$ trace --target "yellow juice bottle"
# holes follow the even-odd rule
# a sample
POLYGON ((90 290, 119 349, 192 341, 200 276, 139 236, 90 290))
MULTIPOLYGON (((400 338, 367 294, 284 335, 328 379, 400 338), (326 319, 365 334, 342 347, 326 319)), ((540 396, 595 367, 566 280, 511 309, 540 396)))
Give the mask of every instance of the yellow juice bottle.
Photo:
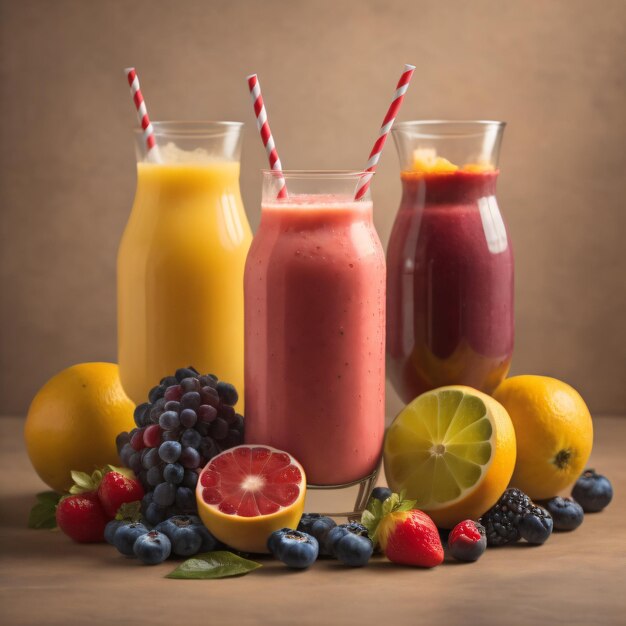
POLYGON ((232 123, 169 123, 153 123, 159 151, 159 162, 152 162, 143 155, 141 135, 138 140, 137 190, 133 207, 118 252, 118 353, 122 386, 135 403, 145 403, 150 389, 181 367, 193 366, 202 373, 211 373, 235 385, 243 398, 243 272, 251 236, 239 189, 239 161, 241 125, 232 123))

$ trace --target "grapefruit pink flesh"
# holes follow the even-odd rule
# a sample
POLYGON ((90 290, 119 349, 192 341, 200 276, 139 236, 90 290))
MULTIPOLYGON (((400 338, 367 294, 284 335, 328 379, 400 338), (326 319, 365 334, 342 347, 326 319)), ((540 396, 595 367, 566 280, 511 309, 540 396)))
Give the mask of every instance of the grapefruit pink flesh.
POLYGON ((242 446, 220 455, 210 462, 201 474, 202 498, 208 505, 215 507, 224 514, 245 517, 253 517, 272 514, 295 503, 300 494, 303 481, 302 473, 288 454, 263 447, 250 447, 242 446))

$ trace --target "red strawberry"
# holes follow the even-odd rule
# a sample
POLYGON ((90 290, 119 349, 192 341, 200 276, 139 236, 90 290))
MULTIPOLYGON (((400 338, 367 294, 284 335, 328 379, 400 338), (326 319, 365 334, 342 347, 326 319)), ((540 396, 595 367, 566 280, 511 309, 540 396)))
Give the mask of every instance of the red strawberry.
POLYGON ((95 492, 87 492, 76 495, 71 495, 61 500, 56 508, 56 519, 58 527, 73 540, 80 543, 104 542, 104 530, 108 519, 95 492))
POLYGON ((108 471, 102 478, 97 493, 99 499, 105 512, 110 518, 114 518, 122 504, 141 500, 144 495, 144 491, 142 485, 136 480, 116 471, 108 471))
POLYGON ((401 564, 423 567, 433 567, 441 564, 444 558, 444 552, 437 528, 431 518, 421 510, 413 509, 414 510, 393 512, 386 515, 379 524, 378 533, 378 539, 384 553, 390 561, 401 564))
POLYGON ((441 564, 444 558, 444 552, 437 528, 431 518, 423 512, 414 508, 416 502, 403 500, 403 494, 393 494, 382 502, 376 498, 371 498, 361 520, 368 530, 369 536, 375 544, 379 544, 384 553, 390 561, 401 564, 423 567, 433 567, 441 564))

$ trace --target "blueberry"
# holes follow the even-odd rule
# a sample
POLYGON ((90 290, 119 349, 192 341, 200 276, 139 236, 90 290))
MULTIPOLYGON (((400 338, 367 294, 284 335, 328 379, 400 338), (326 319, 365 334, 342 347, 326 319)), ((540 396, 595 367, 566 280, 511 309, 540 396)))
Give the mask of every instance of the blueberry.
POLYGON ((518 529, 521 537, 531 544, 540 545, 544 543, 552 533, 553 525, 553 520, 549 513, 541 507, 532 504, 529 512, 523 516, 519 523, 518 529))
POLYGON ((180 417, 180 421, 182 425, 186 428, 192 428, 196 423, 198 419, 198 416, 195 410, 188 408, 181 410, 180 417))
POLYGON ((392 491, 387 487, 375 487, 372 491, 370 495, 370 499, 374 498, 382 502, 383 502, 392 495, 392 491))
POLYGON ((291 568, 299 569, 303 569, 308 567, 314 563, 318 557, 319 547, 317 540, 309 534, 300 531, 288 529, 282 529, 273 533, 268 540, 268 547, 274 556, 291 568))
POLYGON ((182 449, 180 457, 180 463, 187 469, 195 469, 199 467, 201 463, 200 455, 198 451, 192 447, 186 447, 182 449))
POLYGON ((487 545, 487 541, 485 528, 480 524, 471 520, 466 520, 457 524, 448 536, 448 547, 451 554, 456 560, 471 562, 476 561, 485 552, 487 545))
POLYGON ((572 496, 582 507, 585 513, 602 511, 611 501, 613 496, 613 491, 611 483, 605 476, 597 474, 594 469, 586 469, 575 484, 572 492, 572 496))
POLYGON ((217 382, 217 391, 223 403, 229 405, 233 406, 237 403, 238 399, 238 394, 236 388, 232 384, 225 382, 217 382))
POLYGON ((166 482, 177 485, 183 481, 184 474, 184 470, 183 466, 178 463, 172 464, 167 464, 163 470, 163 477, 166 482))
POLYGON ((176 487, 170 483, 164 482, 156 486, 153 493, 153 502, 161 507, 166 507, 171 505, 175 502, 176 494, 176 487))
POLYGON ((124 525, 120 525, 115 532, 113 536, 113 545, 117 548, 119 552, 126 556, 133 556, 133 546, 137 538, 147 533, 148 529, 144 524, 137 522, 124 525))
POLYGON ((540 503, 550 514, 553 520, 554 530, 561 531, 570 531, 576 529, 582 524, 584 517, 584 512, 582 506, 571 498, 556 497, 540 503))
POLYGON ((145 511, 144 516, 146 522, 153 526, 157 525, 164 520, 167 516, 165 509, 152 501, 147 507, 145 511))
POLYGON ((138 427, 142 427, 147 426, 150 422, 150 414, 151 404, 146 402, 138 405, 135 407, 133 416, 135 422, 138 427))
POLYGON ((361 567, 367 564, 373 553, 373 544, 370 539, 359 535, 348 533, 335 544, 335 549, 334 554, 339 561, 348 566, 353 567, 361 567))
POLYGON ((316 513, 308 514, 304 513, 299 523, 297 530, 309 534, 317 539, 319 546, 319 554, 329 556, 331 553, 327 544, 327 540, 330 530, 336 526, 336 522, 329 517, 316 513))
POLYGON ((197 507, 195 492, 190 488, 183 486, 179 486, 176 491, 175 499, 176 507, 179 511, 190 512, 196 511, 197 507))
POLYGON ((176 412, 172 411, 165 411, 160 415, 159 420, 159 424, 162 429, 167 431, 171 431, 177 429, 180 425, 180 421, 179 416, 176 412))
POLYGON ((113 540, 116 530, 122 525, 122 521, 117 520, 113 519, 106 524, 104 532, 104 537, 107 543, 113 545, 113 540))
POLYGON ((203 542, 203 538, 198 529, 199 528, 189 516, 181 515, 171 517, 160 524, 155 529, 167 536, 171 543, 172 551, 175 555, 184 557, 196 554, 200 551, 203 542))
POLYGON ((154 565, 163 562, 169 557, 171 550, 171 543, 167 536, 155 530, 151 531, 138 537, 133 546, 133 551, 136 557, 143 563, 147 565, 154 565))
POLYGON ((184 472, 183 483, 182 481, 183 486, 187 487, 191 489, 195 489, 198 481, 198 475, 195 471, 191 470, 185 470, 184 472))
POLYGON ((191 447, 197 449, 200 445, 202 437, 198 431, 192 428, 188 428, 183 432, 180 440, 182 445, 186 447, 191 447))
MULTIPOLYGON (((201 537, 201 541, 200 552, 209 552, 213 551, 217 549, 218 543, 216 539, 202 523, 199 520, 196 524, 196 530, 201 537)), ((194 515, 189 517, 195 517, 194 515)))
POLYGON ((329 531, 327 539, 328 547, 332 555, 334 555, 337 542, 349 533, 358 535, 363 537, 368 538, 368 531, 362 524, 355 522, 342 524, 335 527, 329 531))
POLYGON ((165 441, 160 445, 159 449, 159 456, 164 462, 169 463, 174 463, 178 460, 180 456, 182 451, 182 447, 180 443, 176 441, 165 441))

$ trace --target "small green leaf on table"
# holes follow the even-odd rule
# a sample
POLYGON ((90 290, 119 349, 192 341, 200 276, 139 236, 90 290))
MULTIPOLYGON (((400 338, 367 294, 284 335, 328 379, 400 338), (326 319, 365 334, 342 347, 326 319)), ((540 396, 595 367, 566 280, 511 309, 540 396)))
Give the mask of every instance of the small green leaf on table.
POLYGON ((262 566, 261 564, 249 560, 227 551, 215 551, 210 553, 199 554, 186 560, 166 576, 166 578, 179 579, 216 579, 228 577, 244 575, 262 566))
POLYGON ((56 507, 62 496, 58 493, 50 491, 38 493, 36 497, 37 501, 30 511, 28 522, 28 528, 35 529, 52 529, 56 528, 56 507))

